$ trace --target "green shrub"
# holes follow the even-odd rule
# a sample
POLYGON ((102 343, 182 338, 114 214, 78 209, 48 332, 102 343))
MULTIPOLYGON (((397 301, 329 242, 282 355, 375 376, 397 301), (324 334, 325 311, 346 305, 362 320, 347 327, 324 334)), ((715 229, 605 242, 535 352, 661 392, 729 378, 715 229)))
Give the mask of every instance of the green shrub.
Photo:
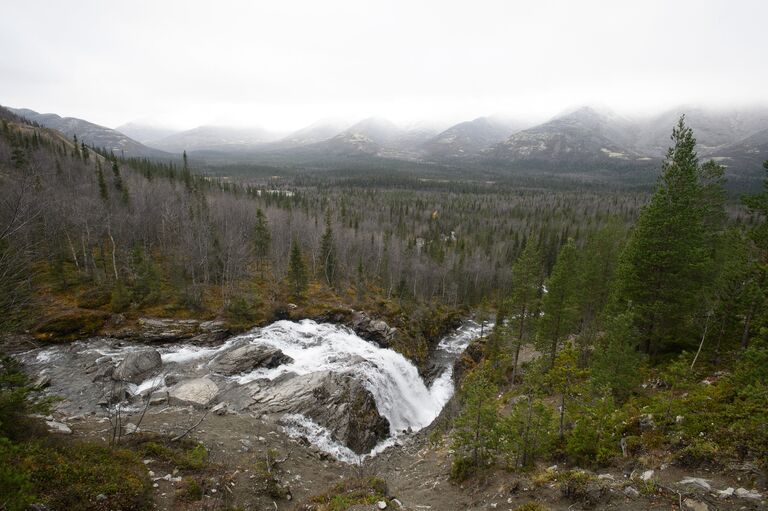
POLYGON ((352 506, 361 505, 370 505, 386 498, 387 490, 386 482, 379 478, 372 477, 368 478, 354 478, 338 483, 329 491, 323 494, 311 498, 309 501, 315 505, 310 508, 318 511, 344 511, 352 506))
POLYGON ((176 491, 176 498, 181 501, 190 502, 198 501, 202 499, 204 495, 204 489, 196 479, 191 477, 186 477, 182 479, 179 487, 176 491))
POLYGON ((457 456, 452 460, 450 476, 453 481, 457 482, 461 482, 465 480, 475 473, 476 468, 472 459, 467 457, 457 456))
POLYGON ((710 441, 697 439, 676 453, 675 458, 677 464, 683 467, 691 468, 695 468, 707 465, 712 465, 716 463, 719 452, 718 446, 710 441))
POLYGON ((549 511, 549 509, 543 505, 539 503, 533 502, 529 502, 515 508, 513 511, 549 511))

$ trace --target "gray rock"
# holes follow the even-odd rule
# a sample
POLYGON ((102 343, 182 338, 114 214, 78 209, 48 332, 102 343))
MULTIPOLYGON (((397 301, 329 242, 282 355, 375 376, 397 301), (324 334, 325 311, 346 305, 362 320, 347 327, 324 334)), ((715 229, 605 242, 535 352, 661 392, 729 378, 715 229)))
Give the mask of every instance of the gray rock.
POLYGON ((251 371, 263 367, 272 368, 292 362, 292 358, 286 355, 279 349, 267 346, 257 345, 246 345, 225 352, 219 355, 209 363, 209 367, 215 372, 227 375, 233 375, 251 371))
POLYGON ((50 376, 46 375, 40 375, 35 381, 32 386, 37 389, 42 389, 47 387, 51 385, 51 380, 50 376))
POLYGON ((639 497, 640 494, 638 490, 631 486, 629 486, 624 489, 624 494, 629 497, 631 498, 635 498, 639 497))
POLYGON ((681 484, 685 484, 694 485, 706 490, 709 491, 711 490, 711 486, 707 480, 701 478, 691 477, 686 477, 678 483, 681 484))
POLYGON ((683 502, 683 509, 694 511, 709 511, 709 507, 706 503, 689 498, 686 498, 683 502))
POLYGON ((649 481, 654 475, 654 471, 652 470, 647 470, 643 472, 641 476, 642 481, 649 481))
POLYGON ((751 500, 759 500, 763 497, 761 494, 755 491, 750 491, 743 488, 739 488, 735 490, 735 495, 740 498, 751 500))
POLYGON ((124 360, 115 368, 112 374, 112 378, 117 381, 124 381, 138 384, 157 373, 162 365, 161 355, 157 350, 152 349, 128 353, 124 360))
POLYGON ((377 501, 377 507, 379 510, 383 510, 387 508, 387 504, 386 501, 380 500, 381 501, 377 501))
POLYGON ((267 414, 278 414, 297 413, 305 416, 330 430, 333 437, 358 454, 367 452, 389 435, 389 422, 379 414, 373 396, 358 379, 350 375, 322 371, 305 375, 280 378, 268 383, 256 382, 249 385, 251 404, 247 407, 256 413, 267 414))
POLYGON ((729 498, 734 495, 735 491, 733 487, 728 487, 727 489, 718 491, 718 497, 721 499, 725 499, 729 498))
POLYGON ((206 406, 215 398, 219 391, 218 385, 207 377, 203 377, 182 382, 169 390, 169 403, 174 404, 201 406, 206 406))
POLYGON ((46 424, 50 432, 62 434, 72 434, 71 428, 65 423, 53 420, 47 420, 46 424))

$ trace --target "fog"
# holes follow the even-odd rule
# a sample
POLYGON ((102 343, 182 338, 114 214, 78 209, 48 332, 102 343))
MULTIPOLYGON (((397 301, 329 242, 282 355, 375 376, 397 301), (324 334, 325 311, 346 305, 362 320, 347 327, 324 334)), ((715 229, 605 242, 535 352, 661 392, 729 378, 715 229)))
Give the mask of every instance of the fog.
POLYGON ((112 127, 138 118, 183 129, 202 124, 260 125, 274 130, 296 129, 325 117, 355 119, 379 114, 402 124, 426 119, 448 122, 492 114, 537 120, 580 104, 599 103, 630 115, 640 115, 681 104, 738 105, 768 101, 768 42, 764 30, 768 4, 765 0, 603 1, 550 0, 533 2, 367 1, 193 2, 189 1, 75 2, 0 0, 0 104, 79 117, 112 127))

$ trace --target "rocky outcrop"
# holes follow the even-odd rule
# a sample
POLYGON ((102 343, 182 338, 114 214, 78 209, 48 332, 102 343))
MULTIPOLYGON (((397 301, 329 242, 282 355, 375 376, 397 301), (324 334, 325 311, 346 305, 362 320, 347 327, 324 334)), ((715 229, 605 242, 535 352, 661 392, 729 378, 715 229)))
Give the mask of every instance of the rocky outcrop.
POLYGON ((299 413, 329 429, 336 440, 344 444, 358 454, 368 452, 379 442, 389 436, 389 422, 379 414, 373 396, 357 378, 344 374, 323 371, 300 376, 290 375, 271 382, 254 382, 250 387, 250 397, 252 401, 248 408, 259 413, 299 413))
POLYGON ((140 351, 130 352, 126 356, 112 372, 112 380, 135 383, 140 383, 156 373, 162 366, 161 354, 157 350, 151 349, 140 351))
POLYGON ((122 339, 129 339, 133 341, 153 343, 190 341, 202 344, 220 342, 231 334, 222 321, 202 321, 188 319, 151 318, 147 317, 139 319, 136 325, 123 327, 122 329, 109 333, 111 337, 122 339))
POLYGON ((168 400, 170 404, 179 405, 190 405, 204 407, 208 405, 216 396, 220 392, 216 383, 208 377, 203 377, 185 381, 171 388, 168 393, 168 400))
POLYGON ((364 312, 347 309, 339 309, 328 312, 316 319, 321 322, 329 322, 344 325, 351 329, 359 336, 364 339, 375 343, 384 348, 389 348, 392 344, 399 332, 398 329, 390 327, 385 321, 373 318, 364 312))
POLYGON ((209 366, 212 371, 226 375, 232 375, 252 371, 261 367, 272 368, 292 362, 292 358, 286 355, 278 349, 261 345, 245 345, 223 353, 211 361, 209 366))

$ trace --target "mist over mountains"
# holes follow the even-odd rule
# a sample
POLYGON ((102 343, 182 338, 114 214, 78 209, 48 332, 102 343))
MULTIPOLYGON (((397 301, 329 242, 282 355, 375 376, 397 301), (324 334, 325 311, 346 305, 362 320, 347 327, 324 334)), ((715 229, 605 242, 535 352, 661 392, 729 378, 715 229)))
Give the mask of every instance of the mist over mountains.
POLYGON ((155 127, 145 122, 134 121, 112 129, 74 118, 63 118, 55 114, 42 114, 26 109, 12 109, 16 114, 90 144, 130 156, 168 158, 186 151, 190 156, 214 165, 224 162, 291 165, 309 165, 315 162, 355 162, 373 160, 394 160, 455 166, 488 167, 515 172, 521 169, 559 173, 644 169, 656 167, 666 152, 672 127, 680 115, 685 115, 697 138, 700 157, 713 159, 726 166, 729 179, 758 179, 762 177, 761 162, 768 158, 768 107, 720 109, 697 107, 680 107, 646 117, 626 117, 603 107, 584 106, 561 114, 540 124, 499 117, 481 117, 442 128, 426 123, 403 127, 381 117, 371 117, 351 124, 338 121, 320 121, 288 134, 272 132, 262 127, 237 127, 206 125, 183 131, 155 127))

